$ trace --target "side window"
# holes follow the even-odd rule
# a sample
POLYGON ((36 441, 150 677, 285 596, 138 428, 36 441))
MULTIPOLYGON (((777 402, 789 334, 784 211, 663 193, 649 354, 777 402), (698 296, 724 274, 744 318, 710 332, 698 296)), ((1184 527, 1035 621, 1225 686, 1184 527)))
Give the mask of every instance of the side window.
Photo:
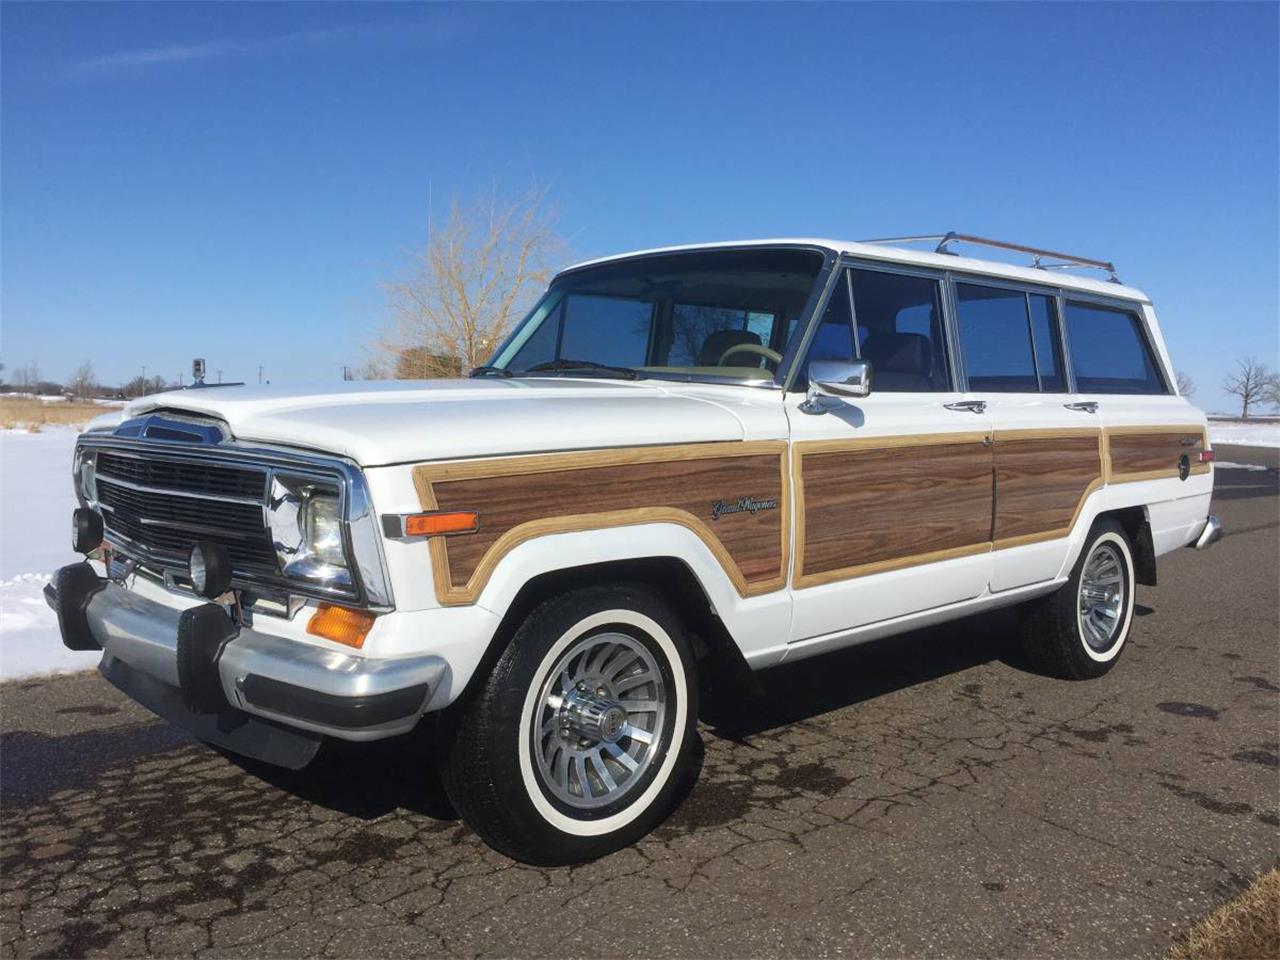
POLYGON ((961 348, 970 391, 1037 392, 1039 388, 1028 322, 1026 293, 986 286, 956 283, 956 292, 961 348))
POLYGON ((1029 296, 1031 328, 1041 392, 1065 392, 1066 386, 1064 378, 1060 340, 1057 334, 1056 311, 1055 301, 1048 296, 1033 294, 1029 296))
POLYGON ((1085 303, 1069 301, 1066 306, 1066 323, 1069 347, 1078 391, 1084 393, 1115 394, 1164 394, 1168 391, 1157 368, 1140 319, 1133 312, 1085 303))
POLYGON ((872 365, 872 392, 940 392, 951 388, 942 328, 940 286, 938 281, 924 277, 901 275, 875 270, 850 269, 849 274, 852 288, 854 313, 861 346, 861 357, 872 365))
POLYGON ((850 297, 848 270, 844 270, 836 280, 822 318, 809 349, 809 359, 852 361, 858 357, 854 339, 853 316, 850 297))

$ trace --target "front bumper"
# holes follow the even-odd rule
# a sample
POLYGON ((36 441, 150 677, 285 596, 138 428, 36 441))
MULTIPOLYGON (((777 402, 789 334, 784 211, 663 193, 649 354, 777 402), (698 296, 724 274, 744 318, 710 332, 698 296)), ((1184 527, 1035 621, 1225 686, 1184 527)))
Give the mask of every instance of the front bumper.
POLYGON ((164 717, 236 752, 249 752, 210 734, 209 725, 195 718, 222 716, 243 726, 250 720, 305 733, 304 740, 319 742, 319 734, 360 741, 378 739, 406 732, 415 725, 445 674, 446 662, 436 655, 385 659, 359 657, 234 625, 222 607, 193 600, 187 607, 170 606, 97 576, 87 563, 60 569, 45 596, 58 615, 65 645, 77 649, 100 647, 105 652, 100 672, 125 692, 164 717))

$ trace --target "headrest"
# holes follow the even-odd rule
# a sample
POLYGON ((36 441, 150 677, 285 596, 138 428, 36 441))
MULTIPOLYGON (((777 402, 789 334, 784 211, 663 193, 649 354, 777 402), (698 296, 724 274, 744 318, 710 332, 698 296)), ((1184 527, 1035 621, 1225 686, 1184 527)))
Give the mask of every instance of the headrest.
POLYGON ((920 334, 891 332, 879 332, 869 335, 862 347, 862 357, 871 362, 873 371, 877 373, 903 373, 924 376, 930 376, 932 369, 932 352, 930 339, 920 334))

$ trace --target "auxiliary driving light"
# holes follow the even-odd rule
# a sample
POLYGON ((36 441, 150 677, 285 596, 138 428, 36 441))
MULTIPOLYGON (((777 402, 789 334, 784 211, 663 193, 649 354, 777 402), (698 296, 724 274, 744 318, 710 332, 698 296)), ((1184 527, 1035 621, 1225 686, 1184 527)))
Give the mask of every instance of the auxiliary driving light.
POLYGON ((192 548, 189 558, 189 574, 192 585, 196 593, 208 599, 213 599, 223 594, 230 588, 231 578, 231 563, 225 547, 219 544, 207 541, 199 541, 192 548))
POLYGON ((88 507, 80 507, 73 510, 73 549, 78 553, 87 554, 96 549, 102 544, 104 535, 103 520, 100 514, 88 507))

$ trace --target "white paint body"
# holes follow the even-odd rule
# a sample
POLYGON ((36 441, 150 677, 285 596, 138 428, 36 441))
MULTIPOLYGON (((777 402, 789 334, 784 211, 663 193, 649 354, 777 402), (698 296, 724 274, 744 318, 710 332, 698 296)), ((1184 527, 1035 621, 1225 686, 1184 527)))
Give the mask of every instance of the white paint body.
MULTIPOLYGON (((246 444, 300 448, 347 457, 364 470, 377 514, 415 513, 422 508, 411 477, 418 463, 565 451, 719 441, 830 439, 997 429, 1078 427, 1083 425, 1204 424, 1203 414, 1179 396, 999 395, 982 415, 949 411, 942 404, 980 395, 955 393, 882 393, 856 400, 829 399, 832 411, 816 417, 797 411, 803 396, 773 386, 585 379, 486 379, 457 381, 348 383, 311 390, 235 387, 149 396, 90 426, 100 428, 158 407, 218 416, 246 444), (1099 402, 1097 414, 1068 411, 1063 403, 1085 399, 1099 402)), ((1050 593, 1066 579, 1095 518, 1104 511, 1137 505, 1147 512, 1157 555, 1190 544, 1205 525, 1213 481, 1212 471, 1182 481, 1172 478, 1104 486, 1090 494, 1068 538, 857 577, 852 580, 749 597, 740 596, 705 543, 684 526, 662 523, 549 535, 522 543, 503 558, 473 605, 441 607, 434 593, 428 542, 387 540, 383 544, 396 609, 380 618, 358 652, 306 634, 304 615, 288 621, 259 617, 257 630, 363 657, 390 658, 432 653, 448 661, 448 674, 428 707, 436 710, 452 702, 470 681, 517 593, 534 577, 570 567, 645 557, 678 557, 692 572, 747 662, 757 669, 1050 593)), ((880 246, 819 241, 785 241, 825 247, 845 256, 971 273, 1128 300, 1142 312, 1166 379, 1174 383, 1170 361, 1153 310, 1142 293, 1129 287, 1027 268, 880 246)), ((787 520, 794 544, 795 516, 787 520)))

